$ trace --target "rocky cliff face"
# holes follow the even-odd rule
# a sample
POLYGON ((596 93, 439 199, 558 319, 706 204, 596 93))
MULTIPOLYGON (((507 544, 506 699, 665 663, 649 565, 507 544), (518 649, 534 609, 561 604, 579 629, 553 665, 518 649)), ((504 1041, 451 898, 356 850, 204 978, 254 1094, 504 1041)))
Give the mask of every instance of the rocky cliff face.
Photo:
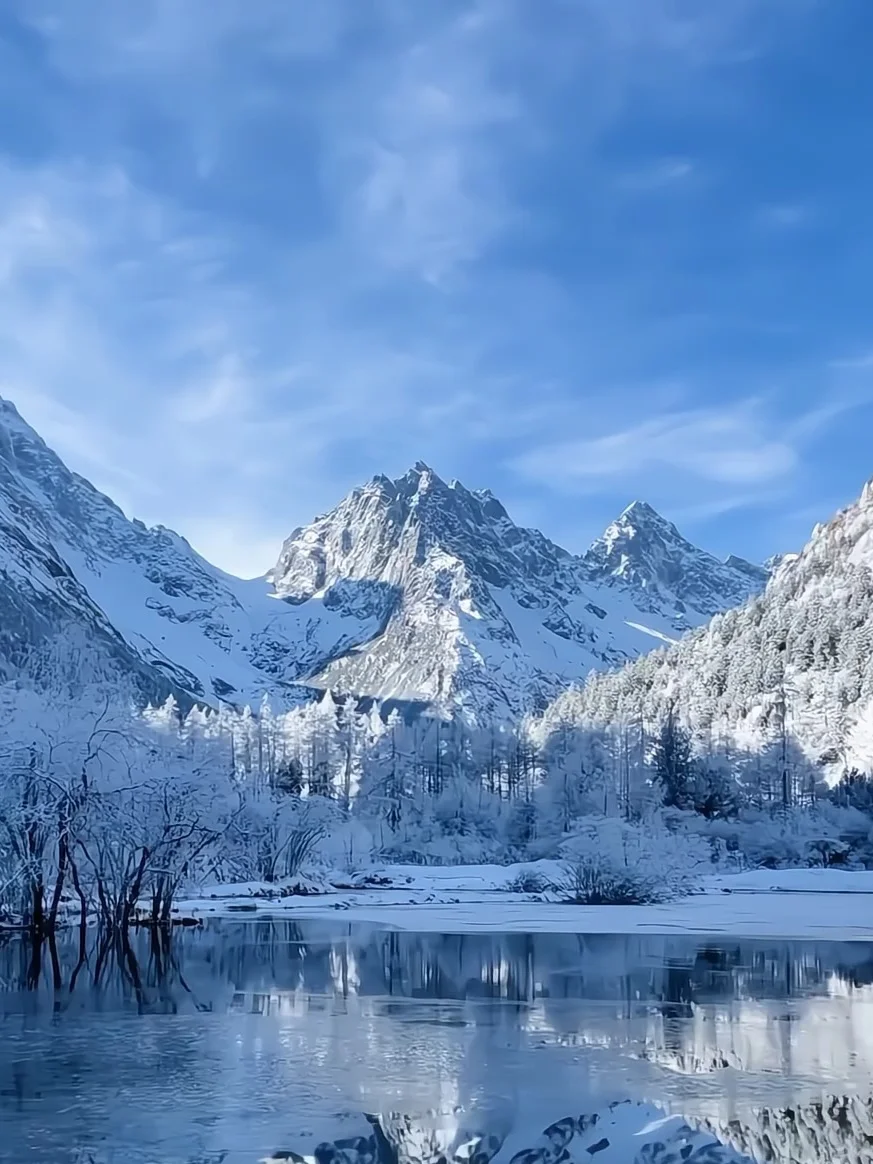
POLYGON ((516 712, 546 698, 591 670, 614 666, 703 622, 712 612, 745 600, 763 584, 766 572, 720 562, 689 544, 651 508, 637 502, 581 558, 571 555, 536 531, 516 527, 498 500, 486 491, 471 492, 458 482, 445 483, 427 465, 419 464, 396 482, 381 476, 353 492, 332 512, 291 535, 270 578, 276 594, 298 605, 320 598, 379 623, 381 632, 360 648, 329 661, 316 677, 324 685, 386 698, 421 699, 466 706, 479 713, 516 712))
POLYGON ((748 1158, 780 1164, 843 1164, 847 1161, 856 1161, 863 1164, 873 1161, 873 1100, 856 1096, 827 1096, 820 1101, 783 1108, 762 1107, 743 1119, 704 1121, 701 1126, 748 1158))
POLYGON ((629 592, 640 607, 670 618, 677 629, 686 630, 718 612, 741 604, 765 586, 769 571, 733 555, 723 562, 685 540, 674 525, 663 518, 645 502, 633 502, 591 547, 582 560, 594 580, 629 592))
POLYGON ((148 699, 174 692, 207 701, 257 702, 265 691, 285 702, 306 696, 301 684, 333 688, 363 696, 433 702, 466 710, 479 718, 516 713, 545 701, 590 670, 614 666, 747 597, 761 586, 764 572, 738 560, 722 563, 692 546, 648 506, 636 502, 583 557, 572 556, 536 531, 517 527, 492 494, 445 482, 422 463, 394 482, 381 476, 349 494, 333 511, 291 534, 267 579, 243 582, 210 565, 173 531, 128 520, 117 506, 62 463, 8 402, 0 402, 0 663, 10 675, 24 665, 53 666, 71 643, 80 644, 81 673, 128 674, 148 699))
MULTIPOLYGON (((143 696, 157 699, 171 692, 213 703, 221 699, 255 701, 265 689, 280 692, 290 700, 301 695, 294 683, 349 638, 346 622, 333 610, 302 612, 272 598, 264 582, 242 582, 210 565, 173 531, 128 520, 115 504, 66 467, 6 401, 0 402, 0 601, 3 613, 0 654, 8 675, 23 666, 40 669, 64 666, 78 673, 78 679, 130 676, 143 696)), ((355 635, 377 629, 355 621, 355 635)))

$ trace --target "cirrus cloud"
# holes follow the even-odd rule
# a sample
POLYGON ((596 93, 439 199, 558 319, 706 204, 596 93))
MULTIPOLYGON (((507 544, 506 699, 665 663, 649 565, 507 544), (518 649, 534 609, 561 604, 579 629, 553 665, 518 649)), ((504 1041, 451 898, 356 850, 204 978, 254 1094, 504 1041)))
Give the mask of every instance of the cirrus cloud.
POLYGON ((785 438, 772 431, 754 402, 726 409, 699 409, 666 413, 633 426, 596 437, 555 442, 526 452, 515 460, 515 467, 526 475, 560 489, 583 492, 600 489, 618 477, 629 489, 663 471, 730 486, 745 486, 770 483, 788 475, 797 467, 798 452, 785 438))
POLYGON ((690 482, 707 486, 694 512, 719 518, 718 537, 743 536, 730 547, 754 556, 774 513, 730 527, 730 513, 788 489, 795 507, 843 487, 797 473, 799 455, 841 418, 826 406, 834 356, 870 346, 854 306, 866 300, 850 267, 859 248, 819 246, 829 218, 828 191, 805 188, 825 174, 847 190, 846 156, 823 134, 802 142, 787 173, 769 145, 779 120, 792 114, 771 84, 773 58, 786 76, 804 78, 803 54, 814 50, 814 20, 840 17, 807 0, 420 0, 185 0, 10 1, 0 19, 4 42, 0 95, 28 115, 0 126, 0 383, 70 463, 144 519, 175 527, 230 568, 252 575, 270 565, 267 548, 372 472, 400 473, 415 460, 513 498, 555 535, 591 533, 636 491, 673 504, 690 482), (746 399, 779 384, 765 408, 746 399), (681 383, 676 399, 651 386, 681 383), (591 499, 581 520, 572 493, 591 499), (816 209, 802 231, 797 207, 816 209))

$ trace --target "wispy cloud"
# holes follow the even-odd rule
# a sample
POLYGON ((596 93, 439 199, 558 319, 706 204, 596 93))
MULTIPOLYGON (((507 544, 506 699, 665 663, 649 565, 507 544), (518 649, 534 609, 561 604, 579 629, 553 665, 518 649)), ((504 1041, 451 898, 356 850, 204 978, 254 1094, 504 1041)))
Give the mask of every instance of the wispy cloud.
POLYGON ((480 8, 464 11, 422 39, 403 46, 385 71, 384 62, 363 70, 354 88, 366 99, 343 107, 337 122, 329 125, 328 170, 332 189, 355 236, 376 260, 437 282, 459 265, 475 260, 514 216, 501 175, 502 148, 506 135, 524 136, 524 106, 512 88, 495 77, 491 69, 501 42, 503 21, 480 8))
POLYGON ((693 530, 696 526, 710 523, 715 519, 749 510, 766 508, 772 511, 785 502, 789 491, 776 485, 767 489, 756 488, 752 491, 726 494, 707 501, 684 503, 671 506, 669 510, 670 519, 684 529, 693 530))
POLYGON ((515 460, 515 467, 522 473, 558 488, 581 492, 603 488, 604 483, 620 479, 625 485, 650 480, 652 475, 668 470, 692 478, 729 486, 748 486, 774 482, 792 472, 797 464, 797 451, 766 422, 756 401, 751 401, 726 409, 689 410, 665 414, 601 436, 552 443, 525 453, 515 460))
POLYGON ((813 209, 810 205, 800 202, 780 202, 765 205, 759 208, 757 219, 759 224, 764 228, 785 231, 790 231, 809 225, 814 217, 813 209))
POLYGON ((873 349, 861 351, 850 356, 841 356, 832 360, 830 365, 833 370, 840 372, 859 373, 866 374, 873 371, 873 349))
MULTIPOLYGON (((21 67, 37 77, 26 142, 0 126, 0 382, 67 458, 141 517, 178 527, 196 545, 248 574, 267 568, 282 537, 361 478, 423 457, 443 472, 511 493, 543 486, 528 505, 565 529, 577 519, 568 496, 665 478, 707 484, 706 506, 794 480, 803 433, 780 430, 778 415, 750 401, 743 368, 730 392, 708 367, 743 351, 736 318, 759 340, 771 320, 743 292, 748 271, 732 272, 724 159, 712 156, 721 129, 757 98, 741 71, 802 22, 800 0, 774 0, 782 22, 775 38, 770 0, 672 4, 658 0, 420 0, 256 0, 146 0, 127 6, 109 0, 13 0, 12 15, 24 29, 21 67), (650 395, 655 381, 683 383, 682 398, 650 395)), ((763 195, 748 189, 737 214, 747 234, 763 195)), ((813 204, 800 188, 790 206, 813 204)))
POLYGON ((238 416, 256 402, 257 391, 251 377, 247 373, 238 354, 225 353, 207 378, 182 391, 174 405, 174 416, 181 424, 200 424, 214 420, 226 421, 238 416))
POLYGON ((696 169, 694 162, 690 158, 675 157, 661 159, 648 165, 627 173, 617 175, 616 184, 620 190, 631 193, 644 193, 670 189, 686 181, 695 175, 696 169))

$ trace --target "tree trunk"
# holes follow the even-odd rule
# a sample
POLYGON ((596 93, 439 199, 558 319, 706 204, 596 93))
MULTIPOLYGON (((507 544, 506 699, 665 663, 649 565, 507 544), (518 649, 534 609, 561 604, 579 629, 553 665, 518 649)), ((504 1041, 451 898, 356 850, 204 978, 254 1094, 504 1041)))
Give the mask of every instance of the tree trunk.
POLYGON ((56 928, 59 909, 67 872, 68 856, 68 846, 65 822, 61 822, 58 844, 58 862, 57 875, 47 918, 47 930, 53 934, 56 928))
POLYGON ((45 933, 44 894, 44 888, 41 878, 32 878, 31 883, 31 896, 29 926, 36 938, 41 941, 45 933))

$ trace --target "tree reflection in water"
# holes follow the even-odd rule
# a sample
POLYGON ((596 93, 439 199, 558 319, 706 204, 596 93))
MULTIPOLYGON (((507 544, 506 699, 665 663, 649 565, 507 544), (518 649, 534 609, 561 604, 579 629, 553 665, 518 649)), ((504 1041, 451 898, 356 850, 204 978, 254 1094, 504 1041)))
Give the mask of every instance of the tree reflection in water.
MULTIPOLYGON (((308 1139, 289 1128, 282 1150, 323 1164, 500 1163, 555 1164, 563 1158, 613 1162, 597 1144, 613 1135, 578 1125, 592 1077, 579 1075, 578 1095, 529 1112, 523 1129, 504 1140, 519 1115, 469 1106, 476 1088, 493 1084, 505 1046, 517 1056, 521 1096, 547 1076, 537 1047, 565 1048, 573 1064, 593 1047, 607 1064, 639 1064, 647 1091, 749 1157, 779 1161, 873 1160, 873 1114, 865 1097, 873 1071, 873 1038, 866 1038, 873 995, 873 947, 857 944, 567 935, 422 935, 327 923, 262 921, 218 923, 196 931, 134 931, 127 941, 70 929, 36 948, 8 934, 0 947, 0 1123, 29 1142, 54 1124, 68 1129, 71 1079, 83 1109, 73 1126, 89 1144, 109 1135, 108 1098, 89 1105, 96 1079, 113 1080, 126 1096, 137 1089, 137 1073, 162 1072, 180 1089, 193 1086, 204 1125, 225 1136, 228 1123, 227 1077, 232 1068, 225 1023, 242 1021, 246 1072, 257 1070, 305 1112, 330 1082, 330 1046, 309 1030, 334 1030, 365 1081, 409 1072, 396 1048, 399 1032, 417 1055, 455 1026, 465 1039, 463 1081, 455 1064, 442 1067, 460 1101, 395 1110, 392 1105, 343 1110, 332 1128, 329 1110, 308 1139), (768 1092, 736 1114, 722 1104, 727 1079, 750 1094, 783 1078, 791 1102, 772 1102, 768 1092), (556 1133, 542 1130, 576 1120, 568 1146, 553 1150, 556 1133), (102 1019, 112 1030, 94 1051, 102 1019), (797 1079, 807 1091, 793 1099, 797 1079)), ((88 1164, 88 1155, 34 1155, 33 1159, 88 1164)), ((426 1095, 433 1063, 421 1059, 419 1094, 426 1095)), ((208 1160, 255 1159, 219 1147, 208 1160)), ((180 1160, 151 1145, 143 1160, 180 1160)), ((603 1119, 609 1108, 587 1108, 603 1119)))

